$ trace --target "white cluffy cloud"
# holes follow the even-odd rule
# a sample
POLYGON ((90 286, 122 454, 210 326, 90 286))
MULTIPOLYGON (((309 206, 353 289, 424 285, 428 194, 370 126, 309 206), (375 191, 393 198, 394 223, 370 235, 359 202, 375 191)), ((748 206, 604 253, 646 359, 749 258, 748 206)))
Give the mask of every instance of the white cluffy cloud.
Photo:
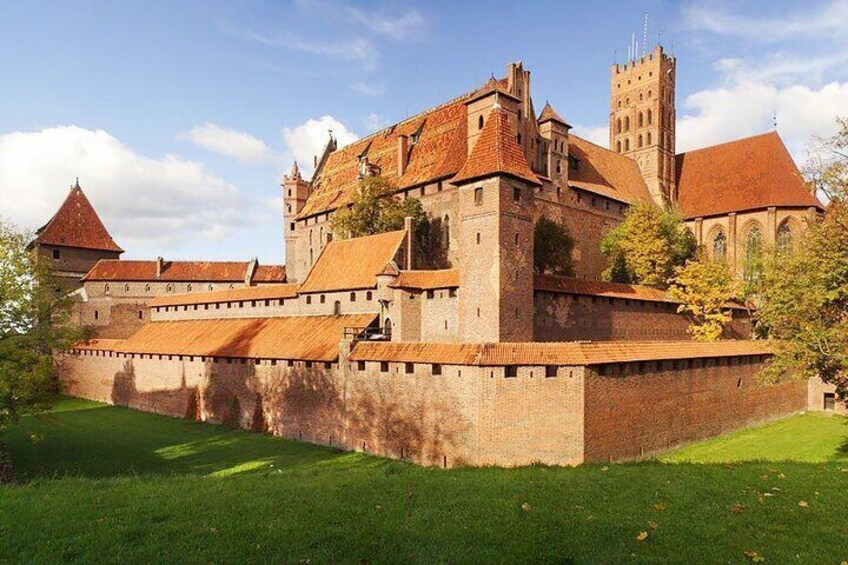
POLYGON ((313 161, 315 156, 321 157, 329 139, 330 131, 338 143, 339 148, 357 140, 358 136, 350 130, 342 123, 331 115, 325 115, 317 119, 309 119, 304 123, 293 128, 284 128, 281 133, 285 144, 292 158, 296 160, 304 173, 310 176, 313 169, 313 161))
POLYGON ((222 155, 247 163, 260 163, 272 161, 276 158, 274 151, 262 140, 248 133, 222 127, 211 122, 195 127, 188 131, 178 134, 176 138, 187 140, 197 146, 222 155))
POLYGON ((127 249, 142 246, 173 246, 188 239, 217 240, 229 233, 241 217, 243 197, 235 186, 206 169, 203 163, 188 160, 175 155, 153 158, 140 154, 104 130, 92 130, 74 126, 55 126, 32 132, 17 132, 0 135, 0 199, 3 203, 0 213, 21 225, 34 229, 46 222, 58 208, 76 177, 118 244, 127 249))
POLYGON ((426 20, 420 12, 413 10, 397 14, 392 14, 374 11, 368 12, 349 6, 344 10, 355 23, 362 25, 376 33, 390 37, 396 40, 409 40, 411 36, 417 35, 426 25, 426 20))

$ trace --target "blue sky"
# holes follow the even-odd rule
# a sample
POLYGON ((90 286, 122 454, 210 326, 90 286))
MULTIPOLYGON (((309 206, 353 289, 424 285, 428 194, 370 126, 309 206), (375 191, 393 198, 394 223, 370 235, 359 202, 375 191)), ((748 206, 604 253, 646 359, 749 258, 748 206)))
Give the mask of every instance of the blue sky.
POLYGON ((480 85, 492 73, 501 77, 508 62, 521 59, 532 72, 532 90, 537 110, 548 100, 586 137, 603 142, 606 136, 609 67, 616 51, 623 62, 631 32, 641 40, 644 12, 649 14, 649 46, 655 45, 662 29, 664 45, 678 57, 678 149, 683 150, 768 131, 778 115, 778 128, 799 163, 811 134, 831 132, 834 115, 848 112, 848 0, 827 0, 802 7, 796 2, 456 2, 359 2, 302 0, 293 2, 6 2, 0 6, 0 102, 0 214, 33 229, 48 219, 77 175, 115 238, 134 257, 237 259, 258 256, 264 264, 284 261, 279 178, 297 156, 303 169, 325 141, 328 127, 347 142, 480 85))

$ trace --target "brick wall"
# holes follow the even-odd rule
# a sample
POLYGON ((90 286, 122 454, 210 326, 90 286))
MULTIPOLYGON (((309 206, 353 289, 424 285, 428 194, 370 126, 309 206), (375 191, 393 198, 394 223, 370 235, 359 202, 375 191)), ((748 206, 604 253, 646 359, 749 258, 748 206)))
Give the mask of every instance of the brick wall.
POLYGON ((690 369, 687 361, 642 363, 643 372, 639 372, 640 363, 634 363, 599 367, 587 372, 585 387, 585 456, 587 461, 600 461, 630 459, 661 452, 678 445, 718 435, 745 426, 778 418, 807 409, 807 385, 803 381, 791 380, 772 386, 760 385, 754 378, 763 365, 758 358, 725 358, 718 366, 716 360, 701 361, 694 360, 690 369))

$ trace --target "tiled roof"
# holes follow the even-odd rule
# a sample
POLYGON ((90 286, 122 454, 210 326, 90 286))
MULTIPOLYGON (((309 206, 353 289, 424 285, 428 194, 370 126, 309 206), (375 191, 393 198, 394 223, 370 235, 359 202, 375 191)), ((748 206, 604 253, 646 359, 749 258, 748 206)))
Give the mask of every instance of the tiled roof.
POLYGON ((297 297, 298 284, 266 284, 266 285, 211 291, 184 293, 158 296, 149 302, 150 307, 221 303, 226 302, 256 300, 272 300, 293 298, 297 297))
POLYGON ((651 195, 635 161, 627 157, 592 143, 574 135, 569 135, 569 155, 579 160, 577 172, 569 168, 568 181, 570 186, 601 195, 622 202, 630 204, 638 202, 652 202, 651 195))
POLYGON ((427 270, 401 271, 396 280, 392 283, 391 287, 426 290, 433 289, 454 288, 459 286, 459 273, 458 269, 445 269, 441 270, 427 270))
POLYGON ((473 344, 381 342, 358 342, 349 357, 353 361, 378 361, 451 364, 482 366, 527 365, 590 365, 628 362, 771 354, 773 350, 769 342, 762 340, 725 340, 716 342, 670 341, 575 342, 547 343, 540 342, 473 344))
POLYGON ((546 103, 537 121, 541 124, 542 123, 548 121, 556 121, 562 124, 570 127, 568 123, 563 119, 560 116, 553 108, 549 103, 546 103))
POLYGON ((123 249, 116 244, 108 232, 94 209, 80 187, 76 185, 71 190, 57 212, 49 221, 36 232, 37 236, 33 243, 40 244, 123 252, 123 249))
MULTIPOLYGON (((156 260, 100 260, 82 280, 87 281, 159 281, 182 282, 243 282, 250 262, 198 261, 164 261, 161 276, 156 278, 156 260)), ((253 282, 285 282, 285 266, 259 266, 256 273, 262 273, 261 278, 254 278, 253 282)))
POLYGON ((523 152, 516 141, 516 133, 510 124, 509 118, 504 110, 497 108, 492 110, 477 141, 464 165, 451 181, 455 184, 497 174, 509 175, 526 181, 536 185, 540 184, 538 177, 531 171, 523 152))
POLYGON ((467 94, 369 136, 331 153, 312 181, 312 192, 297 218, 303 218, 333 210, 349 203, 359 183, 359 155, 366 154, 369 164, 380 167, 381 175, 399 188, 418 185, 449 177, 456 173, 464 163, 467 151, 467 129, 465 100, 471 95, 467 94), (410 136, 408 162, 403 175, 398 175, 398 138, 402 135, 410 136))
POLYGON ((371 288, 376 287, 376 277, 394 257, 403 242, 406 232, 402 230, 345 240, 333 240, 324 249, 300 288, 301 293, 325 292, 371 288))
POLYGON ((821 207, 821 203, 811 194, 779 135, 775 131, 676 155, 676 179, 678 194, 678 203, 685 217, 694 218, 769 207, 821 207))
MULTIPOLYGON (((339 345, 346 327, 366 327, 375 319, 373 313, 357 315, 232 319, 166 321, 148 323, 128 339, 109 344, 107 350, 131 353, 249 358, 262 358, 325 361, 335 361, 338 357, 339 345)), ((81 344, 75 349, 106 349, 107 346, 81 344)))
POLYGON ((536 273, 534 277, 534 290, 562 293, 641 300, 659 302, 675 302, 668 297, 666 291, 646 286, 587 280, 581 279, 536 273))
MULTIPOLYGON (((680 304, 678 302, 670 298, 666 291, 647 286, 589 280, 536 273, 534 277, 534 289, 540 291, 602 297, 680 304)), ((727 308, 745 310, 745 305, 735 301, 727 302, 727 308)))

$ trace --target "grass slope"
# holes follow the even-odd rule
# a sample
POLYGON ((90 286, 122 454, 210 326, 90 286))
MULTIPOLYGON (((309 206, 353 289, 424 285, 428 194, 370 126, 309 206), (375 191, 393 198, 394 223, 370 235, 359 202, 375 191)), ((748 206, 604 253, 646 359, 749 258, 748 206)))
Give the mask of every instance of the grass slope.
MULTIPOLYGON (((770 563, 839 563, 848 557, 848 533, 843 514, 848 505, 848 462, 842 449, 848 438, 842 419, 794 418, 792 433, 830 436, 815 453, 827 462, 647 463, 570 468, 472 469, 440 470, 158 416, 76 400, 63 400, 52 413, 29 418, 3 438, 13 450, 17 472, 27 480, 22 485, 0 488, 0 562, 241 562, 245 561, 378 562, 466 562, 545 561, 590 563, 653 562, 746 562, 745 551, 755 551, 770 563), (649 534, 643 542, 635 538, 643 531, 649 534)), ((747 449, 735 436, 729 436, 724 457, 717 448, 699 456, 694 445, 673 456, 674 461, 735 459, 747 449)), ((759 430, 771 436, 777 460, 791 457, 794 450, 773 425, 759 430)))

